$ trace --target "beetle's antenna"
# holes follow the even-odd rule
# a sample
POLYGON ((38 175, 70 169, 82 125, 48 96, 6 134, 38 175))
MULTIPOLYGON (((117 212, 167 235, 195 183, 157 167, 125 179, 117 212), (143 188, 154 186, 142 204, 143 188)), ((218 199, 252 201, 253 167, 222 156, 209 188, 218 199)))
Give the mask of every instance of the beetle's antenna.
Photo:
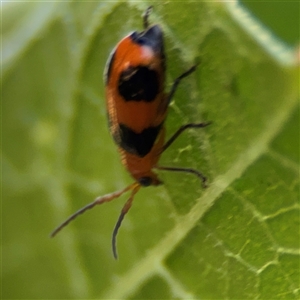
POLYGON ((113 231, 112 238, 112 249, 114 257, 116 260, 118 258, 116 244, 116 239, 118 231, 126 214, 129 210, 132 204, 134 197, 135 194, 137 193, 141 186, 139 183, 134 183, 132 186, 132 190, 130 198, 127 201, 123 207, 113 231))
POLYGON ((50 237, 53 237, 65 227, 73 220, 86 211, 93 208, 94 206, 103 204, 103 203, 111 201, 116 198, 120 197, 121 195, 129 190, 135 189, 138 183, 134 181, 134 183, 126 187, 125 189, 112 193, 96 198, 94 201, 80 209, 72 215, 55 229, 50 235, 50 237))

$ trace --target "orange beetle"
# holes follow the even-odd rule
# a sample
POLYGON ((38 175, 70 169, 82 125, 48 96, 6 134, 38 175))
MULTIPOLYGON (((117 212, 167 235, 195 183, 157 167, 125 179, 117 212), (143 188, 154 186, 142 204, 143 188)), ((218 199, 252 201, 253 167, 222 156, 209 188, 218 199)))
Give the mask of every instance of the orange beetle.
POLYGON ((106 98, 110 132, 118 147, 123 165, 136 181, 122 190, 97 198, 91 203, 82 208, 72 215, 52 232, 51 237, 55 236, 60 230, 79 215, 97 205, 113 200, 127 191, 131 191, 131 195, 123 207, 114 229, 112 237, 113 256, 117 259, 116 237, 123 218, 130 208, 135 195, 142 186, 158 185, 162 183, 153 169, 193 173, 201 179, 204 187, 206 186, 206 177, 199 171, 188 168, 165 167, 157 165, 160 156, 186 128, 202 128, 210 124, 210 122, 198 123, 192 123, 181 126, 166 143, 164 122, 166 118, 169 104, 181 80, 196 70, 196 65, 192 67, 175 80, 169 93, 164 92, 166 64, 162 29, 157 25, 149 26, 148 20, 152 7, 149 7, 143 15, 144 30, 140 32, 133 32, 121 40, 112 53, 108 61, 104 75, 106 87, 106 98))

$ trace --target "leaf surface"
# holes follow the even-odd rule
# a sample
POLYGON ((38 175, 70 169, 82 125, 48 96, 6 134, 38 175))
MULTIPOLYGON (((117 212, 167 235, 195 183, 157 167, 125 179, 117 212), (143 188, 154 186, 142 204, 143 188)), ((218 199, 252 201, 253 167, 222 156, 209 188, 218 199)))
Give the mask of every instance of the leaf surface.
POLYGON ((293 51, 283 45, 236 3, 202 2, 188 2, 156 3, 149 21, 161 24, 165 34, 167 62, 168 91, 173 80, 192 65, 199 62, 198 70, 182 82, 171 104, 166 126, 168 137, 182 124, 190 122, 213 121, 206 129, 186 131, 161 157, 161 165, 191 167, 201 170, 209 179, 210 186, 204 191, 199 181, 191 175, 163 172, 159 174, 165 185, 140 190, 118 236, 119 261, 114 261, 111 251, 111 233, 126 196, 88 212, 67 227, 54 240, 47 238, 52 229, 72 213, 98 196, 123 188, 132 181, 121 165, 117 150, 108 132, 104 97, 103 72, 108 55, 119 40, 131 31, 142 29, 141 14, 147 6, 144 2, 29 3, 7 4, 3 15, 2 120, 3 143, 2 152, 3 186, 2 216, 3 270, 2 298, 39 299, 87 298, 108 299, 194 299, 299 299, 299 110, 298 87, 299 71, 293 51))

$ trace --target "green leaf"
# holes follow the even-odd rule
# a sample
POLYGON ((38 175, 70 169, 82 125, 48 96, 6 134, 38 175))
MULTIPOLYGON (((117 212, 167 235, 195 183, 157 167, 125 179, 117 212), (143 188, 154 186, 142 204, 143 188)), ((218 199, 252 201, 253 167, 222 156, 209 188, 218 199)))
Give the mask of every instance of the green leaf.
POLYGON ((204 191, 199 181, 191 175, 164 172, 158 173, 165 185, 140 190, 123 223, 118 236, 119 261, 114 260, 111 251, 111 233, 126 196, 85 213, 53 239, 49 239, 50 232, 71 214, 98 196, 122 189, 133 181, 121 165, 117 149, 108 133, 102 75, 106 61, 115 44, 130 31, 142 29, 141 13, 147 8, 146 2, 40 2, 3 4, 2 37, 2 196, 2 298, 7 299, 172 299, 299 299, 299 129, 298 68, 295 53, 274 37, 235 2, 179 2, 155 3, 150 21, 161 25, 165 33, 167 63, 168 91, 175 78, 195 63, 200 62, 196 72, 181 83, 171 104, 166 124, 168 137, 181 125, 190 122, 213 121, 211 125, 203 129, 186 131, 161 157, 160 165, 192 167, 201 170, 209 179, 210 186, 204 191))

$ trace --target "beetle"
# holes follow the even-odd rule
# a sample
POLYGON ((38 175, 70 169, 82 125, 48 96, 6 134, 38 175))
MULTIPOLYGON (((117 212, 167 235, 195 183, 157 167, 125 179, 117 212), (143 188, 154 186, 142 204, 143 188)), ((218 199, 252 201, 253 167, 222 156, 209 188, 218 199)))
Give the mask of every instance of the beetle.
POLYGON ((169 167, 157 165, 160 155, 174 142, 182 132, 189 128, 202 128, 207 126, 212 122, 192 123, 181 126, 165 143, 165 122, 167 115, 168 107, 181 80, 195 71, 197 66, 196 64, 175 79, 169 93, 164 92, 165 82, 166 62, 164 49, 163 32, 159 25, 149 25, 149 16, 153 7, 149 7, 143 15, 143 24, 144 30, 140 32, 134 31, 120 41, 111 54, 106 65, 104 76, 104 80, 106 88, 106 102, 110 132, 118 148, 122 163, 135 181, 124 189, 97 198, 91 203, 78 210, 52 232, 50 237, 53 237, 71 221, 81 214, 97 205, 111 201, 128 191, 132 193, 122 209, 112 234, 112 245, 113 255, 117 260, 116 237, 124 217, 130 208, 135 195, 141 187, 156 186, 162 183, 154 169, 161 170, 192 173, 200 178, 204 187, 206 187, 206 178, 200 171, 190 168, 169 167))

